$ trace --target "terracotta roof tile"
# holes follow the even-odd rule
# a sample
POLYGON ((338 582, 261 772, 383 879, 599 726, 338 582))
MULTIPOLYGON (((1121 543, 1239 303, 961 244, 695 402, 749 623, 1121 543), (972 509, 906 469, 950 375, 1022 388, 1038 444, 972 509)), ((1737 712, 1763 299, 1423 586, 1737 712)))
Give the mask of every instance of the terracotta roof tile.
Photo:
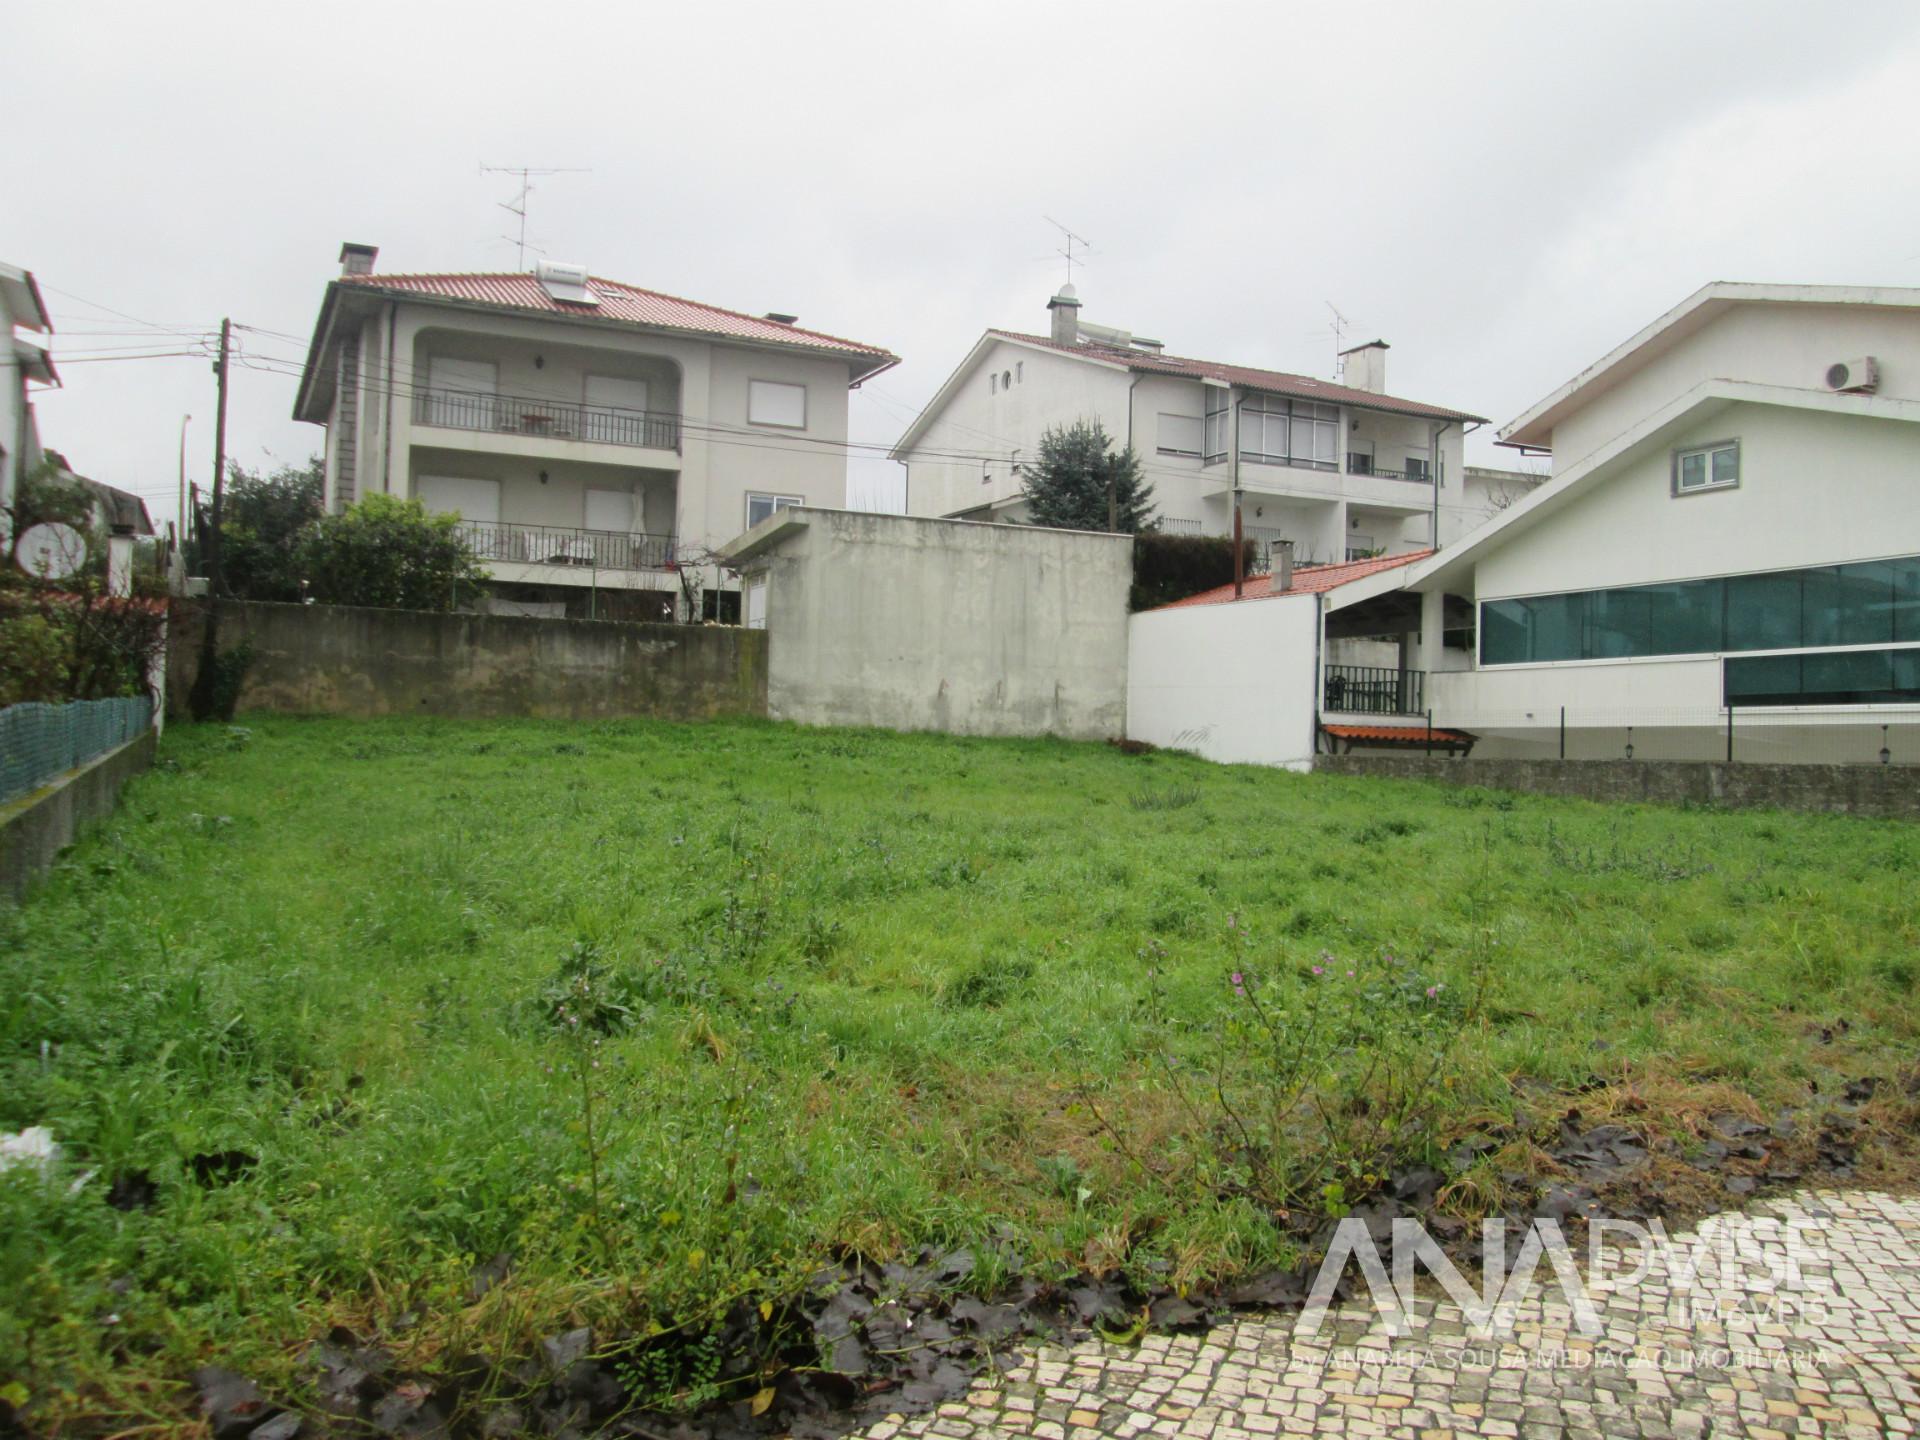
POLYGON ((469 274, 373 274, 341 276, 338 283, 358 289, 372 289, 496 307, 601 318, 651 327, 820 350, 838 350, 890 364, 897 358, 887 349, 596 277, 588 282, 600 301, 596 306, 557 302, 533 273, 469 274))
MULTIPOLYGON (((1273 591, 1270 575, 1249 576, 1243 584, 1240 600, 1254 600, 1294 594, 1320 593, 1382 571, 1398 568, 1425 558, 1433 553, 1429 548, 1402 555, 1299 568, 1293 570, 1291 587, 1282 591, 1273 591)), ((1232 584, 1208 590, 1158 608, 1163 609, 1234 602, 1235 598, 1232 584)))
POLYGON ((1065 345, 1043 336, 993 329, 990 334, 1123 366, 1136 372, 1217 379, 1230 384, 1271 393, 1421 417, 1486 424, 1485 417, 1294 374, 1096 344, 1065 345))
POLYGON ((1430 742, 1437 744, 1469 744, 1478 738, 1467 732, 1440 727, 1429 730, 1425 724, 1410 726, 1367 725, 1327 723, 1319 728, 1328 735, 1344 740, 1373 743, 1423 744, 1430 742))

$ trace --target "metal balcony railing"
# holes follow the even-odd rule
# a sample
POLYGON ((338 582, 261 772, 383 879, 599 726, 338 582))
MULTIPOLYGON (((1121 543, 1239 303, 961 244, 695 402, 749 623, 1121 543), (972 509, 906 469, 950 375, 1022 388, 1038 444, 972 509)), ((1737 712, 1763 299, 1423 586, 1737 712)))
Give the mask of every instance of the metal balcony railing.
POLYGON ((1400 470, 1376 467, 1372 455, 1349 452, 1347 459, 1347 473, 1351 474, 1398 480, 1421 484, 1431 483, 1431 474, 1424 470, 1400 470))
POLYGON ((639 533, 613 532, 571 527, 540 526, 503 522, 461 521, 458 528, 478 558, 485 562, 509 562, 570 566, 585 569, 618 570, 668 569, 676 563, 674 537, 639 533))
POLYGON ((1424 672, 1413 670, 1403 671, 1386 667, 1327 665, 1324 676, 1323 709, 1338 712, 1383 715, 1415 715, 1424 713, 1424 672))
POLYGON ((677 413, 586 406, 454 390, 429 389, 416 392, 414 412, 415 424, 474 431, 571 439, 590 442, 679 451, 680 447, 680 418, 677 413))

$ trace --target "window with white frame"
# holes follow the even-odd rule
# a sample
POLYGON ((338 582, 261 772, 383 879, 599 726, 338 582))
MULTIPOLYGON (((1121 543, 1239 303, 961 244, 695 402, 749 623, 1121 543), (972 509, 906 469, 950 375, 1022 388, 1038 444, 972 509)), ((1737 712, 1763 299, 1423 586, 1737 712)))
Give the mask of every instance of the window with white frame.
POLYGON ((1225 386, 1205 386, 1205 416, 1203 424, 1203 463, 1209 465, 1224 462, 1228 457, 1230 446, 1230 392, 1225 386))
POLYGON ((1737 440, 1680 449, 1675 452, 1673 463, 1673 490, 1676 495, 1712 489, 1737 487, 1740 480, 1739 444, 1737 440))
POLYGON ((748 421, 753 424, 785 428, 804 429, 806 425, 806 390, 804 385, 752 379, 749 383, 748 406, 748 421))
POLYGON ((749 529, 782 510, 805 504, 804 497, 756 493, 749 493, 746 497, 746 522, 749 529))
POLYGON ((1161 413, 1158 417, 1157 448, 1159 454, 1199 458, 1202 450, 1204 422, 1198 417, 1161 413))
POLYGON ((1258 463, 1279 464, 1332 471, 1338 469, 1338 449, 1340 442, 1340 413, 1337 406, 1256 394, 1242 403, 1240 419, 1240 457, 1258 463))

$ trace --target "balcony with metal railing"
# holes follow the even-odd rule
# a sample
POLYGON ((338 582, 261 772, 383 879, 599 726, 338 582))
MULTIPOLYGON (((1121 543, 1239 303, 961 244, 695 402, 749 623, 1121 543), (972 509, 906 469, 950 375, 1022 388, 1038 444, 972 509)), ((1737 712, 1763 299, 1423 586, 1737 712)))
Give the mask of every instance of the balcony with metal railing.
POLYGON ((571 567, 585 571, 599 570, 622 571, 671 569, 675 562, 675 539, 670 536, 503 522, 461 520, 457 528, 481 562, 530 564, 571 567))
POLYGON ((1408 461, 1406 469, 1397 469, 1376 465, 1374 455, 1349 451, 1347 458, 1347 471, 1349 475, 1366 476, 1396 480, 1423 485, 1430 485, 1432 481, 1431 473, 1423 462, 1408 461))
POLYGON ((1386 667, 1327 665, 1324 669, 1322 709, 1332 712, 1378 715, 1424 715, 1424 672, 1386 667))
POLYGON ((681 440, 680 416, 673 412, 626 410, 612 407, 579 405, 504 395, 444 389, 422 389, 415 394, 413 420, 416 425, 543 439, 560 439, 679 452, 681 440))

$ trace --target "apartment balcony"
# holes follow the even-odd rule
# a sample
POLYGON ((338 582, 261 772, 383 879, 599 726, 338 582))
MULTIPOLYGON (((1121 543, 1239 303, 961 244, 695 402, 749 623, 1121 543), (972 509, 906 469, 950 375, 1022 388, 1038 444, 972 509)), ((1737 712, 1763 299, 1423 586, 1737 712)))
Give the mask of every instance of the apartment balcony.
POLYGON ((416 393, 412 421, 417 426, 511 438, 518 442, 565 442, 679 452, 681 445, 681 418, 676 412, 627 410, 428 387, 416 393))
POLYGON ((587 583, 589 573, 601 571, 625 572, 670 570, 674 567, 676 542, 673 536, 503 522, 462 520, 457 527, 480 560, 491 565, 532 565, 563 568, 580 573, 580 583, 587 583))
POLYGON ((1400 716, 1424 714, 1424 672, 1372 666, 1328 665, 1324 667, 1322 708, 1327 711, 1354 714, 1400 716))
POLYGON ((1431 476, 1424 467, 1419 469, 1397 469, 1376 465, 1374 455, 1354 452, 1349 452, 1347 459, 1347 474, 1357 476, 1367 476, 1404 482, 1430 488, 1432 483, 1431 476))

